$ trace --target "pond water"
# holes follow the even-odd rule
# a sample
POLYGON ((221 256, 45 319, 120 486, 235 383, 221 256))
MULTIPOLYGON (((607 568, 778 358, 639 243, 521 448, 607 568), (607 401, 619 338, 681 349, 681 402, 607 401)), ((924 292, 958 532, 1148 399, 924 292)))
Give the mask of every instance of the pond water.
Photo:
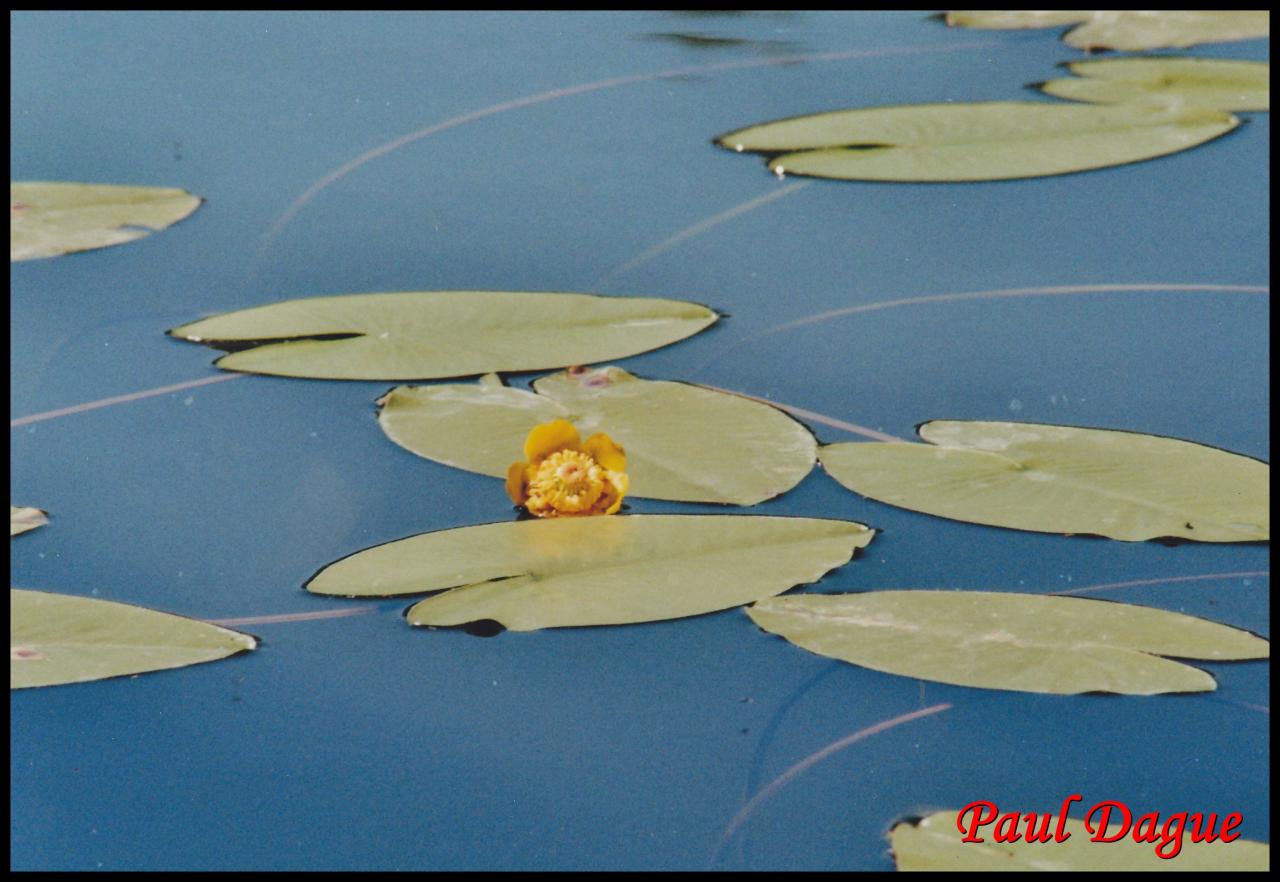
MULTIPOLYGON (((307 595, 300 587, 320 566, 359 549, 416 533, 510 517, 499 483, 415 457, 382 436, 372 402, 392 384, 219 376, 210 350, 165 338, 164 330, 204 315, 315 294, 437 289, 554 290, 690 299, 730 315, 707 333, 620 363, 641 376, 706 383, 805 409, 822 442, 863 440, 867 429, 905 438, 929 418, 1008 419, 1117 428, 1179 437, 1269 459, 1268 294, 1234 289, 1269 284, 1268 114, 1253 112, 1236 132, 1191 151, 1135 165, 1044 179, 973 184, 874 184, 773 177, 758 158, 713 147, 712 137, 751 123, 848 106, 1037 97, 1022 86, 1059 75, 1054 65, 1081 56, 1046 32, 958 31, 917 13, 80 13, 12 15, 11 177, 182 187, 208 200, 188 221, 129 245, 11 267, 11 501, 49 510, 51 525, 13 541, 12 583, 242 623, 263 640, 260 651, 178 671, 12 694, 11 866, 15 869, 892 869, 885 832, 897 819, 985 799, 1021 811, 1053 811, 1072 792, 1146 811, 1241 811, 1244 837, 1269 841, 1269 663, 1200 664, 1219 680, 1216 693, 1154 697, 1042 696, 923 683, 820 658, 760 632, 740 609, 662 624, 478 636, 405 627, 407 599, 361 602, 307 595), (893 301, 894 306, 778 328, 824 312, 893 301), (270 621, 257 617, 338 611, 352 615, 270 621), (937 295, 1013 291, 1018 295, 943 299, 937 295)), ((999 530, 929 517, 859 498, 818 471, 755 513, 854 519, 883 531, 858 559, 808 590, 938 588, 1086 594, 1179 611, 1268 634, 1269 546, 1130 543, 999 530)), ((1266 60, 1267 40, 1202 46, 1184 55, 1266 60)), ((632 499, 631 512, 715 512, 715 507, 632 499)))

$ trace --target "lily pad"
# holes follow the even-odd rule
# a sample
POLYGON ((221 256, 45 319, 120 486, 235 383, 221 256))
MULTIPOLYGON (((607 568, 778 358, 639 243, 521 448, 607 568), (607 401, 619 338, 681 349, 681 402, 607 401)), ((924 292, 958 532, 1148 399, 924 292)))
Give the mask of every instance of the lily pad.
POLYGON ((947 25, 957 27, 1010 30, 1052 28, 1081 23, 1092 18, 1096 13, 1092 11, 951 11, 946 13, 944 19, 947 25))
MULTIPOLYGON (((1062 842, 994 841, 993 826, 982 827, 978 832, 984 842, 963 842, 958 811, 939 811, 915 821, 895 824, 889 835, 898 871, 1042 871, 1049 870, 1072 871, 1223 871, 1269 870, 1269 844, 1250 840, 1194 842, 1186 834, 1175 856, 1166 859, 1155 854, 1158 846, 1168 855, 1174 846, 1135 841, 1132 832, 1121 837, 1123 823, 1107 823, 1107 833, 1097 843, 1082 819, 1066 817, 1062 828, 1066 838, 1062 842)), ((1053 815, 1049 830, 1050 836, 1057 832, 1058 815, 1053 815)), ((1091 820, 1095 831, 1103 821, 1100 810, 1091 820)), ((966 832, 975 819, 971 812, 963 821, 966 832)), ((1026 831, 1025 810, 1017 829, 1023 835, 1026 831)), ((1132 819, 1136 826, 1143 815, 1136 815, 1132 819)), ((1160 817, 1161 826, 1169 818, 1160 817)), ((1112 816, 1119 819, 1118 808, 1112 816)))
POLYGON ((499 371, 529 371, 622 358, 664 346, 692 335, 714 323, 720 316, 704 306, 680 300, 543 292, 433 291, 346 295, 291 300, 203 319, 168 331, 171 336, 208 344, 260 344, 219 358, 216 366, 228 370, 296 377, 365 380, 430 379, 473 375, 499 371))
POLYGON ((58 182, 11 182, 11 262, 50 257, 125 243, 166 228, 192 214, 201 205, 202 199, 179 189, 58 182))
POLYGON ((1164 48, 1183 48, 1205 43, 1236 41, 1269 36, 1269 11, 1166 11, 1002 12, 958 11, 946 13, 946 23, 953 26, 998 29, 1056 27, 1079 22, 1063 39, 1067 44, 1083 50, 1110 49, 1125 51, 1142 51, 1164 48))
POLYGON ((912 510, 969 522, 1041 532, 1100 535, 1128 542, 1170 537, 1203 542, 1263 541, 1269 539, 1269 465, 1259 460, 1184 440, 1130 432, 1030 423, 932 420, 917 429, 925 443, 840 443, 819 448, 819 459, 826 470, 842 485, 872 499, 912 510))
POLYGON ((1139 58, 1122 58, 1075 62, 1066 66, 1077 77, 1056 79, 1040 84, 1041 91, 1056 97, 1078 101, 1108 104, 1130 102, 1216 109, 1226 111, 1269 111, 1269 63, 1261 62, 1181 57, 1139 58))
POLYGON ((311 592, 331 595, 381 597, 453 589, 415 604, 406 614, 412 625, 450 626, 493 620, 516 632, 551 627, 622 624, 679 618, 735 607, 817 579, 850 560, 855 550, 868 544, 876 532, 858 523, 824 519, 715 515, 700 516, 634 515, 520 521, 480 525, 422 534, 365 550, 326 566, 305 587, 311 592))
POLYGON ((117 602, 27 590, 11 589, 11 689, 65 684, 181 667, 215 660, 256 648, 258 642, 252 636, 184 617, 117 602))
POLYGON ((31 507, 20 507, 11 505, 11 537, 43 526, 48 523, 47 514, 42 510, 31 507))
POLYGON ((1268 658, 1270 643, 1250 633, 1202 619, 1156 609, 1082 598, 987 592, 911 590, 837 595, 800 595, 762 600, 746 610, 759 627, 813 652, 888 673, 963 686, 1068 695, 1095 691, 1137 695, 1215 690, 1217 684, 1207 672, 1157 656, 1222 660, 1268 658))
POLYGON ((1209 109, 1130 105, 1100 106, 1008 101, 909 105, 841 110, 759 124, 721 136, 716 142, 728 149, 776 154, 768 164, 773 172, 839 179, 920 182, 955 182, 1013 179, 1065 174, 1137 162, 1185 150, 1232 131, 1241 122, 1230 114, 1209 109))
POLYGON ((810 431, 776 408, 734 395, 680 382, 643 380, 613 366, 592 371, 574 370, 542 378, 533 383, 538 395, 504 386, 496 376, 488 375, 478 384, 395 387, 380 400, 379 424, 395 443, 423 457, 482 474, 504 478, 511 463, 517 460, 528 432, 537 425, 559 418, 570 420, 584 437, 603 431, 625 448, 632 496, 750 506, 790 490, 811 471, 817 445, 810 431))

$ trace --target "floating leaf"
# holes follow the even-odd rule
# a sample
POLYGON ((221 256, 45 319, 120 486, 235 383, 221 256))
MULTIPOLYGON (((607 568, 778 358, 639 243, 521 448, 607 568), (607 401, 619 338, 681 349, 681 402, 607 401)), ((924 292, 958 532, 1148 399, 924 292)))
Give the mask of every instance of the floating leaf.
POLYGON ((1054 27, 1080 22, 1062 38, 1069 45, 1083 50, 1106 49, 1137 51, 1174 47, 1183 48, 1204 43, 1223 42, 1267 37, 1269 33, 1269 11, 1167 11, 999 12, 965 11, 946 13, 947 24, 961 27, 998 29, 1054 27))
POLYGON ((1165 48, 1185 48, 1205 43, 1226 42, 1269 37, 1269 11, 1161 11, 1153 12, 1131 11, 1095 12, 1092 18, 1067 33, 1064 40, 1067 44, 1083 50, 1108 49, 1134 52, 1165 48))
MULTIPOLYGON (((1107 823, 1107 833, 1097 843, 1081 819, 1067 817, 1063 823, 1063 842, 994 841, 993 827, 983 827, 977 832, 984 842, 962 842, 959 811, 939 811, 914 822, 899 822, 890 832, 891 845, 899 871, 943 870, 950 871, 1046 871, 1168 871, 1269 870, 1269 844, 1244 839, 1191 842, 1188 828, 1174 857, 1162 858, 1155 853, 1158 846, 1168 855, 1174 846, 1163 844, 1158 836, 1154 842, 1136 842, 1132 833, 1121 837, 1123 821, 1117 808, 1113 816, 1121 823, 1107 823)), ((1056 833, 1059 817, 1053 814, 1049 834, 1056 833)), ((1091 819, 1095 830, 1103 820, 1100 812, 1091 819)), ((1019 833, 1026 834, 1026 813, 1018 826, 1019 833)), ((966 833, 974 818, 971 813, 963 820, 966 833)), ((1161 826, 1176 816, 1160 817, 1161 826)), ((1142 815, 1131 818, 1137 826, 1142 815)))
POLYGON ((415 604, 407 614, 411 625, 449 626, 493 620, 516 632, 551 627, 619 624, 680 618, 739 606, 814 580, 849 561, 855 550, 870 542, 875 531, 853 522, 804 518, 709 515, 705 516, 634 515, 521 521, 480 525, 422 534, 362 551, 324 567, 305 587, 314 593, 344 596, 388 596, 454 589, 415 604))
POLYGON ((201 199, 179 189, 57 182, 11 182, 11 262, 50 257, 125 243, 166 228, 192 214, 201 203, 201 199))
POLYGON ((39 509, 30 507, 19 507, 11 505, 11 537, 40 527, 48 523, 47 513, 39 509))
POLYGON ((292 300, 206 318, 171 330, 169 335, 207 344, 256 342, 262 344, 218 359, 216 365, 227 370, 298 377, 369 380, 424 379, 465 376, 500 371, 529 371, 622 358, 673 343, 706 328, 719 318, 711 309, 687 301, 563 293, 468 291, 433 291, 350 295, 292 300))
POLYGON ((1138 695, 1215 690, 1215 680, 1203 671, 1158 656, 1220 660, 1268 658, 1270 643, 1245 631, 1190 616, 1149 608, 1082 598, 987 592, 908 590, 836 595, 799 595, 762 600, 746 610, 758 626, 812 652, 897 675, 973 687, 1060 694, 1098 691, 1138 695))
POLYGON ((935 421, 919 426, 919 435, 929 444, 893 443, 843 443, 821 447, 818 459, 840 484, 865 496, 900 507, 963 521, 1041 532, 1095 534, 1129 542, 1170 536, 1209 543, 1269 540, 1269 465, 1251 458, 1183 440, 1130 432, 1028 423, 935 421))
POLYGON ((773 172, 853 180, 948 182, 1013 179, 1062 174, 1132 163, 1186 150, 1226 133, 1240 124, 1236 117, 1214 110, 1133 105, 1099 106, 1007 101, 911 105, 842 110, 786 119, 745 128, 722 136, 717 143, 730 149, 778 154, 768 164, 773 172))
POLYGON ((1174 57, 1108 59, 1070 63, 1067 68, 1077 77, 1051 80, 1040 85, 1042 91, 1060 98, 1103 104, 1131 102, 1217 109, 1227 111, 1269 111, 1269 64, 1262 62, 1174 57))
POLYGON ((506 477, 508 467, 518 459, 527 433, 535 426, 561 417, 572 422, 584 438, 603 431, 625 448, 632 496, 687 501, 752 505, 786 492, 806 476, 814 464, 816 444, 811 432, 779 410, 742 397, 680 382, 642 380, 619 368, 609 367, 594 371, 568 371, 536 380, 536 394, 506 387, 494 376, 485 377, 479 385, 397 386, 380 400, 380 426, 393 441, 420 456, 495 477, 506 477))
POLYGON ((196 620, 131 605, 96 599, 26 590, 11 589, 11 688, 57 685, 180 667, 211 661, 256 648, 257 642, 254 637, 196 620))
POLYGON ((1096 14, 1092 11, 952 11, 946 13, 945 20, 948 26, 987 29, 1031 29, 1060 27, 1071 24, 1077 24, 1090 19, 1096 14))

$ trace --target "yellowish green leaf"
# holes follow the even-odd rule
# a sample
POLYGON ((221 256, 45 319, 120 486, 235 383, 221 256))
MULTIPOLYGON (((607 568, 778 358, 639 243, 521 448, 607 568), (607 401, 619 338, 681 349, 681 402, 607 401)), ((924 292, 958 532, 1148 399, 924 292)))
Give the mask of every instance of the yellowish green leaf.
POLYGON ((170 226, 192 214, 201 203, 201 199, 180 189, 58 182, 11 182, 11 262, 50 257, 130 242, 170 226))
POLYGON ((1190 616, 1143 607, 1082 598, 987 592, 910 590, 836 595, 803 594, 762 600, 746 610, 758 626, 816 653, 892 674, 971 687, 1062 694, 1100 691, 1136 695, 1214 690, 1216 681, 1206 672, 1158 656, 1220 660, 1268 658, 1270 643, 1245 631, 1190 616))
POLYGON ((1076 77, 1051 80, 1040 85, 1042 91, 1060 98, 1093 103, 1140 103, 1216 109, 1226 111, 1269 111, 1269 63, 1261 62, 1160 56, 1156 57, 1122 58, 1073 62, 1067 67, 1076 77))
POLYGON ((11 589, 11 689, 72 683, 173 668, 211 661, 256 648, 257 640, 251 636, 192 619, 113 601, 27 590, 11 589))
POLYGON ((251 343, 260 344, 222 357, 215 363, 223 369, 285 376, 363 380, 430 379, 473 375, 499 371, 528 371, 585 364, 629 356, 673 343, 708 327, 719 318, 714 311, 689 301, 545 292, 431 291, 348 295, 291 300, 207 318, 170 330, 169 335, 210 345, 251 343))
POLYGON ((625 448, 631 496, 751 506, 789 490, 812 470, 817 444, 807 429, 776 408, 734 395, 684 383, 642 380, 615 366, 596 370, 563 372, 535 381, 536 394, 506 387, 492 376, 477 384, 396 387, 380 400, 380 425, 394 442, 423 457, 494 477, 505 477, 511 463, 518 460, 526 435, 535 425, 562 418, 574 423, 583 438, 602 431, 625 448))
POLYGON ((1095 13, 1091 11, 952 11, 945 14, 945 21, 949 26, 988 29, 1030 29, 1059 27, 1070 24, 1076 24, 1090 19, 1095 13))
POLYGON ((971 28, 1008 29, 1054 27, 1077 23, 1063 38, 1067 44, 1083 50, 1110 49, 1135 52, 1164 48, 1183 48, 1205 43, 1233 41, 1269 37, 1269 12, 1265 11, 1061 11, 1041 12, 1017 11, 959 11, 946 13, 948 25, 971 28))
POLYGON ((1256 459, 1183 440, 1130 432, 1028 423, 937 421, 922 424, 918 433, 927 443, 840 443, 819 449, 821 465, 841 484, 857 493, 895 506, 969 522, 1041 532, 1100 535, 1129 542, 1168 537, 1205 542, 1263 541, 1269 539, 1269 465, 1256 459))
POLYGON ((11 505, 11 537, 43 526, 49 522, 46 513, 40 509, 29 507, 20 507, 11 505))
POLYGON ((776 173, 853 180, 948 182, 1014 179, 1063 174, 1137 162, 1185 150, 1222 135, 1239 125, 1237 117, 1215 110, 1133 105, 1098 106, 1009 101, 908 105, 832 111, 756 125, 724 135, 717 142, 728 149, 775 154, 768 165, 776 173))
POLYGON ((1097 12, 1089 19, 1066 34, 1064 41, 1069 45, 1087 51, 1102 49, 1136 52, 1167 48, 1185 48, 1202 44, 1264 38, 1269 37, 1269 11, 1186 11, 1111 11, 1097 12))
POLYGON ((492 620, 517 631, 551 627, 621 624, 678 618, 731 608, 810 582, 850 560, 855 550, 870 542, 875 531, 853 522, 802 518, 709 515, 703 516, 635 515, 530 520, 480 525, 422 534, 362 551, 324 567, 305 587, 313 593, 346 596, 391 596, 453 589, 413 605, 407 616, 413 625, 452 626, 492 620))

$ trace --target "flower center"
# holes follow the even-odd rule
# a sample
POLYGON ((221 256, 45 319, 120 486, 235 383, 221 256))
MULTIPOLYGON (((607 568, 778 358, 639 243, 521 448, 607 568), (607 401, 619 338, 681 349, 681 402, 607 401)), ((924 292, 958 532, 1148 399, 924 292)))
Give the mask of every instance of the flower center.
POLYGON ((531 508, 549 507, 561 512, 574 513, 587 510, 600 498, 604 488, 604 472, 591 456, 582 452, 562 450, 547 457, 539 466, 528 487, 531 508))

